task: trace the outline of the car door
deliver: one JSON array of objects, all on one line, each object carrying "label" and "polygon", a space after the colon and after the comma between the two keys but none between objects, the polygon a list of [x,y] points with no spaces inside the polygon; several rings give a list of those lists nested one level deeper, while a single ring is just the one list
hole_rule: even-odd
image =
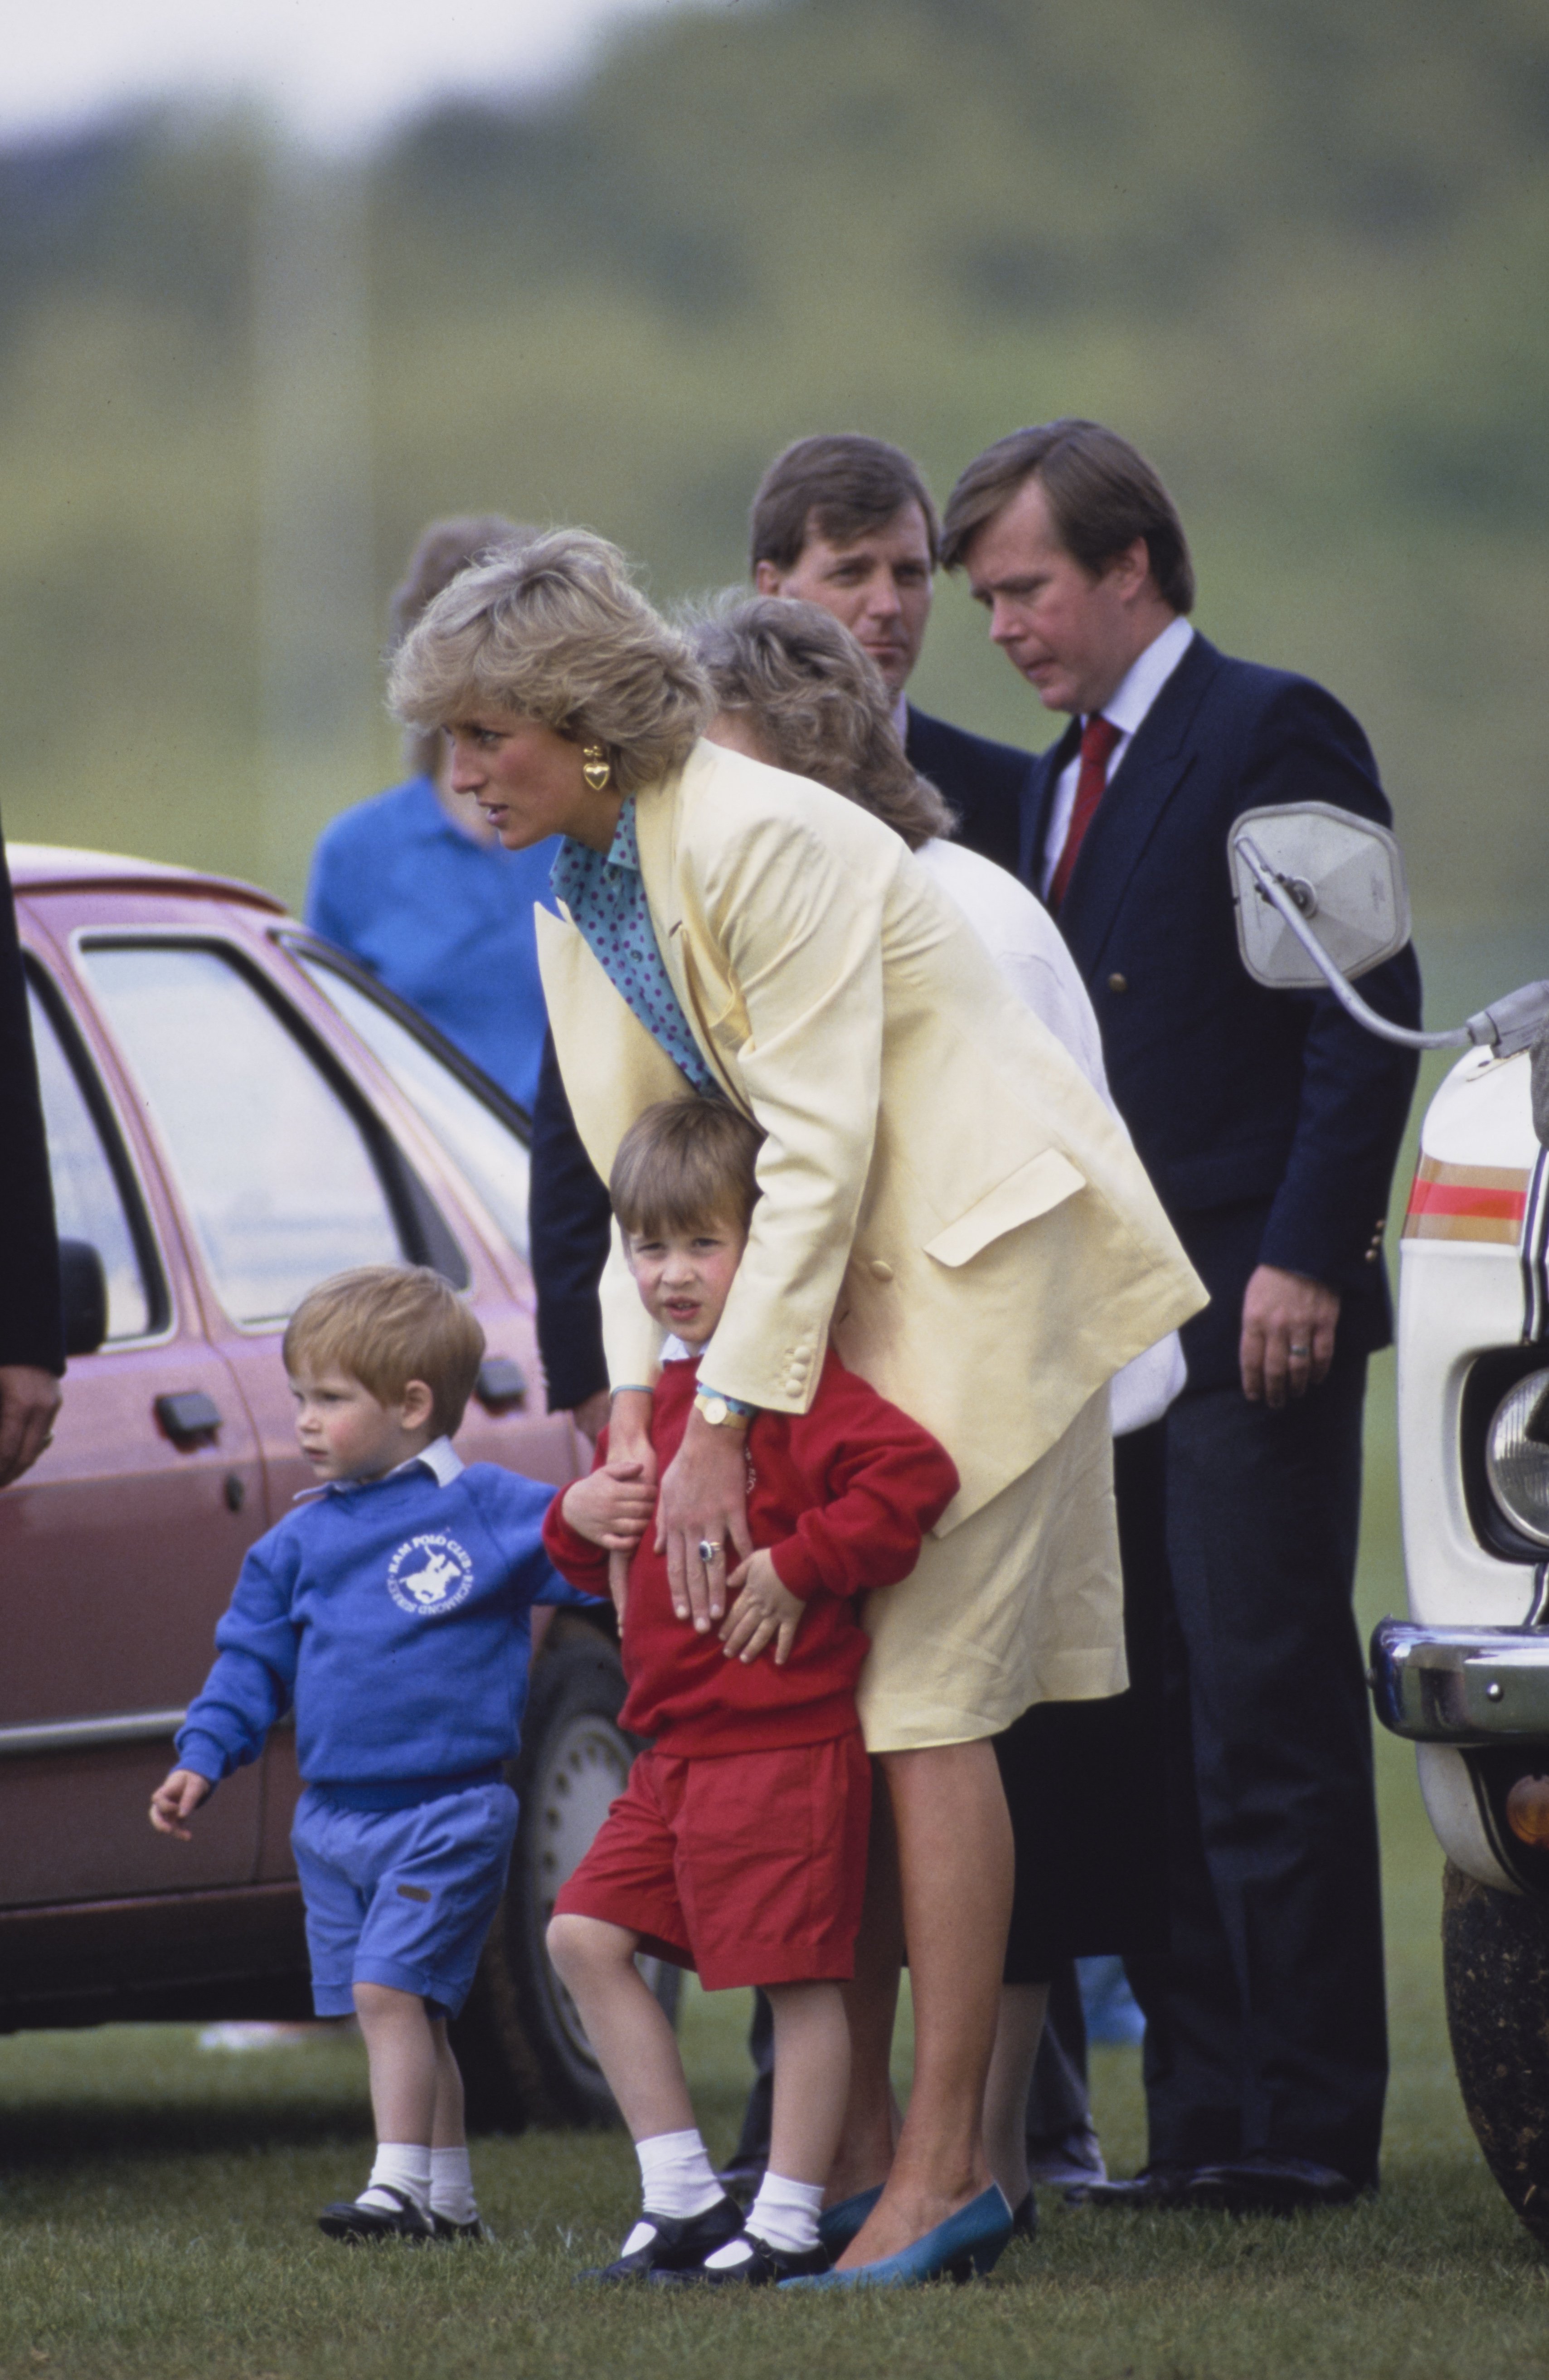
[{"label": "car door", "polygon": [[55,975],[29,961],[31,1009],[60,1232],[97,1247],[108,1282],[107,1338],[97,1352],[72,1357],[53,1444],[30,1474],[0,1499],[0,1903],[17,1907],[248,1882],[257,1867],[260,1794],[256,1768],[223,1786],[187,1846],[155,1835],[147,1822],[149,1793],[171,1763],[171,1732],[210,1665],[214,1623],[227,1602],[244,1550],[265,1524],[256,1436],[230,1369],[209,1341],[165,1188],[126,1131],[111,1082]]}]

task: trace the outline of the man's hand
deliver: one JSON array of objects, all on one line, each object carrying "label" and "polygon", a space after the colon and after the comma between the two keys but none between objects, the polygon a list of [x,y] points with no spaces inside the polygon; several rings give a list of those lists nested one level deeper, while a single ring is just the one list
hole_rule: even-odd
[{"label": "man's hand", "polygon": [[1252,1274],[1244,1297],[1240,1358],[1243,1392],[1248,1399],[1277,1409],[1324,1381],[1332,1362],[1341,1300],[1337,1291],[1306,1276],[1263,1264]]},{"label": "man's hand", "polygon": [[575,1532],[590,1543],[612,1551],[633,1552],[653,1517],[656,1500],[655,1482],[645,1478],[640,1462],[611,1456],[603,1467],[574,1482],[566,1491],[562,1507],[564,1519]]},{"label": "man's hand", "polygon": [[62,1395],[60,1381],[49,1371],[30,1366],[0,1365],[0,1489],[23,1475],[51,1441],[53,1420],[59,1408]]},{"label": "man's hand", "polygon": [[[691,1620],[697,1633],[706,1633],[725,1612],[727,1572],[734,1560],[753,1553],[745,1510],[745,1432],[740,1428],[712,1427],[696,1411],[691,1411],[680,1450],[662,1480],[657,1512],[657,1548],[665,1548],[674,1610],[679,1620]],[[699,1556],[702,1542],[714,1548],[708,1562]]]},{"label": "man's hand", "polygon": [[741,1590],[720,1632],[726,1657],[737,1657],[746,1665],[756,1660],[773,1640],[775,1666],[786,1664],[805,1610],[805,1604],[782,1585],[768,1550],[755,1551],[728,1578],[729,1589]]},{"label": "man's hand", "polygon": [[208,1797],[212,1790],[211,1781],[197,1773],[179,1768],[172,1770],[151,1798],[150,1821],[156,1831],[188,1842],[192,1838],[186,1821]]}]

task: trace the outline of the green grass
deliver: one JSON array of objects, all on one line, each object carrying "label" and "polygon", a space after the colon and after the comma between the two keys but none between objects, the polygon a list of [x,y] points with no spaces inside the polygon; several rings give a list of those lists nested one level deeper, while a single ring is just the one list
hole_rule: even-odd
[{"label": "green grass", "polygon": [[[347,2252],[321,2240],[309,2220],[319,2204],[360,2185],[370,2151],[363,2055],[349,2037],[241,2057],[199,2053],[186,2029],[127,2029],[0,2042],[0,2375],[146,2375],[146,2380],[413,2380],[609,2374],[609,2380],[784,2380],[794,2374],[930,2380],[942,2372],[1073,2380],[1249,2380],[1549,2374],[1549,2271],[1491,2185],[1462,2115],[1447,2057],[1438,1966],[1439,1855],[1423,1820],[1407,1752],[1386,1738],[1379,1744],[1395,2066],[1381,2198],[1358,2209],[1286,2222],[1070,2212],[1047,2193],[1039,2243],[1010,2251],[988,2285],[858,2301],[683,2301],[579,2291],[574,2271],[612,2249],[634,2210],[634,2162],[623,2135],[539,2132],[478,2143],[475,2168],[497,2250]],[[684,2041],[712,2151],[731,2145],[744,2084],[743,1998],[694,1993],[684,2001]],[[1400,1607],[1387,1362],[1374,1382],[1361,1617]],[[1144,2155],[1137,2053],[1107,2049],[1095,2055],[1095,2103],[1111,2164],[1127,2171]]]}]

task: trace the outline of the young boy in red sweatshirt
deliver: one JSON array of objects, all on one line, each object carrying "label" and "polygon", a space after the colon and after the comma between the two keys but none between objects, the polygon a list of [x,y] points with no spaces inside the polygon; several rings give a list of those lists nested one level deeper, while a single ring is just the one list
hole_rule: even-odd
[{"label": "young boy in red sweatshirt", "polygon": [[[634,1538],[623,1625],[626,1729],[650,1739],[590,1851],[558,1896],[547,1942],[637,2147],[645,2210],[615,2260],[594,2279],[770,2283],[827,2267],[817,2225],[848,2091],[849,2041],[839,1985],[852,1975],[866,1864],[870,1777],[854,1709],[854,1686],[869,1646],[854,1598],[903,1579],[959,1484],[952,1462],[937,1441],[842,1366],[831,1349],[807,1414],[757,1413],[747,1428],[748,1522],[756,1550],[728,1578],[733,1599],[718,1638],[674,1616],[664,1555],[654,1545],[654,1493],[599,1439],[596,1469],[555,1498],[543,1530],[550,1560],[575,1586],[603,1591],[611,1546]],[[728,1103],[695,1098],[652,1107],[624,1135],[610,1191],[641,1298],[667,1333],[651,1421],[659,1478],[679,1450],[695,1393],[698,1358],[714,1333],[746,1242],[760,1133]],[[696,1969],[707,1989],[760,1985],[773,2004],[775,2062],[770,2166],[746,2218],[718,2184],[694,2119],[675,2034],[634,1963],[639,1950]]]}]

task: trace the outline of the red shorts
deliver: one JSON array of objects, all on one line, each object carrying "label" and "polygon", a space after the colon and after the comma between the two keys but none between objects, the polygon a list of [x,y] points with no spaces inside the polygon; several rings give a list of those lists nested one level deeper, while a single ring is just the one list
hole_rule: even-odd
[{"label": "red shorts", "polygon": [[589,1851],[555,1899],[554,1913],[590,1916],[635,1933],[646,1951],[696,1970],[706,1989],[851,1978],[864,1893],[870,1810],[870,1766],[858,1732],[809,1745],[720,1756],[681,1758],[650,1749],[640,1755]]}]

